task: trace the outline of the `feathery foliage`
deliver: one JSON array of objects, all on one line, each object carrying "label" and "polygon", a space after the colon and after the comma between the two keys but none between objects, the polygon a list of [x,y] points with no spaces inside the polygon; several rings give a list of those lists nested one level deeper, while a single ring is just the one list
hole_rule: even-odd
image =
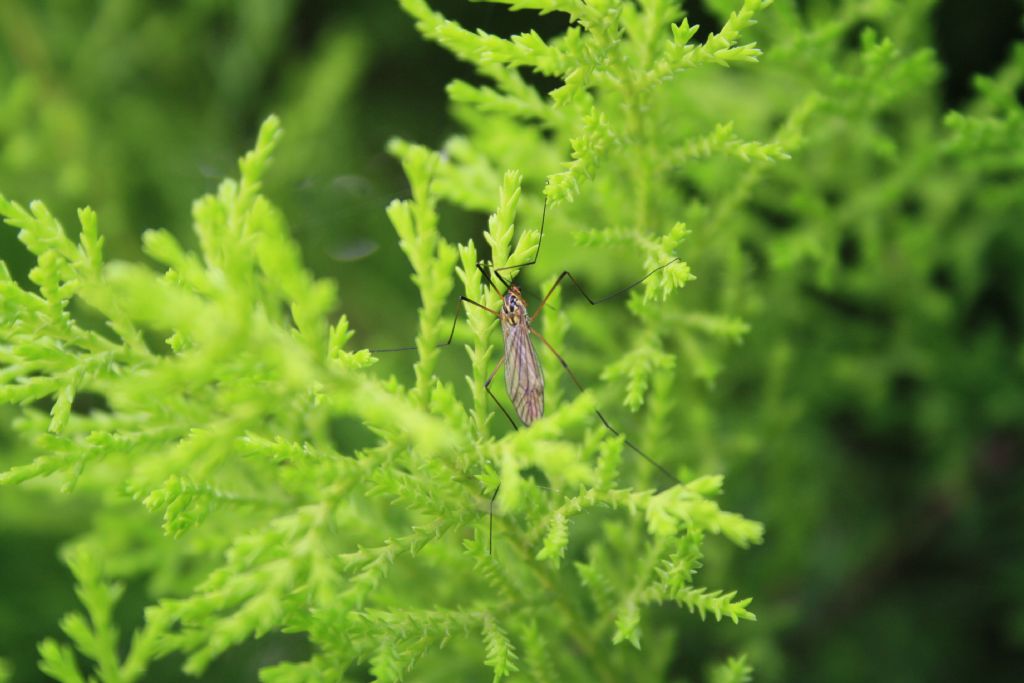
[{"label": "feathery foliage", "polygon": [[[619,487],[622,440],[607,432],[578,445],[578,435],[595,432],[592,395],[567,400],[531,429],[494,436],[480,384],[491,360],[490,320],[470,313],[473,406],[469,411],[436,373],[456,269],[467,294],[496,305],[473,266],[479,257],[474,244],[451,246],[440,234],[437,206],[458,165],[418,145],[396,141],[392,146],[410,181],[412,199],[393,202],[386,210],[410,262],[422,301],[413,387],[373,379],[368,352],[345,350],[351,336],[344,316],[332,324],[327,318],[337,303],[333,286],[307,273],[279,212],[259,191],[280,131],[274,117],[263,125],[255,149],[240,160],[240,176],[194,204],[193,217],[200,253],[190,253],[167,231],[147,232],[142,248],[167,271],[126,263],[104,264],[97,215],[82,209],[77,244],[40,202],[27,209],[5,199],[0,210],[39,263],[30,275],[38,295],[4,277],[4,401],[26,404],[18,429],[42,454],[2,474],[4,484],[53,475],[64,487],[102,491],[110,506],[153,513],[167,536],[202,548],[194,560],[207,568],[181,597],[163,597],[150,608],[123,661],[109,616],[119,591],[92,558],[114,555],[108,539],[96,534],[72,562],[90,621],[71,614],[63,628],[101,680],[133,679],[151,659],[181,651],[186,673],[199,674],[230,647],[275,630],[305,632],[318,652],[307,662],[268,669],[266,679],[335,675],[363,661],[378,680],[401,680],[426,654],[455,637],[464,650],[482,633],[482,656],[459,666],[488,666],[497,682],[525,667],[605,677],[625,663],[603,662],[599,642],[629,640],[639,649],[643,606],[667,600],[733,620],[753,618],[743,599],[692,585],[693,575],[655,573],[686,540],[719,533],[742,545],[761,541],[761,526],[721,510],[711,499],[721,486],[692,485],[663,492]],[[625,154],[637,142],[613,133],[622,111],[607,117],[587,93],[587,81],[568,77],[591,47],[567,44],[560,54],[531,40],[492,41],[494,63],[556,63],[568,89],[551,101],[588,109],[568,170],[548,182],[551,206],[578,196],[605,154]],[[603,507],[634,529],[640,561],[603,567],[605,579],[629,587],[606,618],[575,598],[580,579],[559,569],[573,538],[570,523]],[[523,176],[507,171],[485,236],[494,264],[522,263],[538,250],[536,229],[514,239]],[[522,662],[519,641],[536,640],[538,626],[588,654],[583,661]],[[375,432],[377,444],[350,453],[330,438],[330,422],[352,416]],[[61,681],[82,679],[69,647],[49,639],[40,646],[42,670]],[[692,277],[683,263],[664,268],[647,286],[643,299],[663,298]],[[500,483],[497,554],[485,552],[484,494]],[[680,227],[646,244],[645,266],[670,259],[685,232]],[[440,572],[428,603],[404,593],[402,576]],[[598,478],[587,455],[613,445],[616,463]],[[618,28],[601,21],[585,40],[605,43]],[[76,396],[102,396],[99,409],[73,412]],[[436,19],[443,34],[448,24],[415,2],[406,8]],[[555,609],[539,609],[545,594],[553,594]],[[592,549],[604,544],[600,534],[585,542]],[[622,56],[607,66],[629,71]],[[38,402],[50,403],[46,424]]]},{"label": "feathery foliage", "polygon": [[[838,459],[879,451],[891,458],[913,453],[929,467],[920,488],[903,486],[893,498],[963,500],[972,480],[963,455],[1024,424],[1024,355],[1010,307],[985,308],[990,254],[1020,254],[1021,103],[1024,50],[1016,49],[999,73],[976,80],[978,95],[958,111],[942,113],[934,95],[940,69],[923,30],[933,2],[798,3],[793,0],[707,0],[714,26],[698,26],[671,0],[491,0],[498,6],[562,15],[567,28],[552,38],[533,31],[505,37],[461,26],[422,0],[399,0],[422,34],[474,68],[477,79],[452,81],[447,91],[462,131],[437,150],[396,138],[388,147],[409,180],[410,196],[386,207],[420,299],[415,353],[387,358],[386,370],[411,367],[411,382],[384,375],[341,311],[374,291],[343,292],[311,271],[281,209],[262,193],[272,158],[283,150],[277,118],[267,118],[238,175],[192,205],[192,235],[159,229],[143,235],[147,264],[108,260],[101,215],[84,208],[70,231],[42,204],[0,200],[0,213],[36,261],[26,283],[0,265],[0,398],[17,444],[0,482],[87,501],[90,529],[64,551],[82,603],[39,648],[41,671],[60,681],[133,681],[170,662],[192,676],[211,676],[249,641],[270,655],[260,661],[260,680],[663,680],[683,672],[708,681],[749,681],[754,665],[767,677],[848,680],[862,670],[839,653],[811,671],[780,663],[779,618],[752,625],[751,596],[786,614],[793,576],[776,556],[823,557],[845,514],[871,530],[853,551],[808,572],[822,584],[862,570],[856,558],[886,558],[887,507],[852,490]],[[453,304],[460,293],[494,308],[499,300],[474,266],[520,264],[537,255],[537,264],[517,274],[534,306],[562,269],[571,270],[593,294],[609,292],[678,257],[619,302],[590,308],[570,286],[552,296],[537,325],[589,388],[579,395],[555,357],[539,348],[547,380],[547,415],[526,429],[509,430],[482,387],[500,356],[500,337],[489,313]],[[489,216],[479,238],[458,245],[445,238],[447,206]],[[596,420],[595,408],[684,482],[674,487]],[[114,617],[120,599],[143,581],[148,602],[129,637]],[[728,508],[769,521],[775,556],[737,553],[763,541],[764,526]],[[488,552],[488,499],[501,484],[494,506],[494,553]],[[910,425],[912,446],[892,441],[896,425]],[[461,317],[453,346],[442,350],[455,311]],[[549,207],[542,250],[538,229],[545,198]],[[1018,271],[999,276],[1024,287]]]}]

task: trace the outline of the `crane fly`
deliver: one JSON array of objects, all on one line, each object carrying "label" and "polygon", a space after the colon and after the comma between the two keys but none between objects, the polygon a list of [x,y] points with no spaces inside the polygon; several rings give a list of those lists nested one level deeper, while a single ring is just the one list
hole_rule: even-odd
[{"label": "crane fly", "polygon": [[[568,278],[591,305],[597,305],[620,295],[639,285],[656,273],[679,261],[675,258],[647,273],[641,278],[625,287],[598,299],[592,299],[569,271],[563,271],[542,299],[536,310],[530,316],[525,298],[520,288],[503,277],[501,271],[522,269],[537,262],[543,240],[547,203],[545,199],[537,247],[532,260],[522,264],[492,268],[491,272],[505,288],[504,292],[497,288],[483,261],[476,265],[487,283],[501,298],[500,310],[495,310],[461,294],[456,304],[470,304],[488,312],[500,321],[504,344],[504,353],[484,384],[485,390],[514,428],[520,429],[513,417],[491,390],[490,385],[504,365],[506,391],[515,413],[524,426],[528,426],[544,415],[544,375],[531,337],[536,337],[557,359],[580,392],[585,389],[562,356],[532,325],[556,289]],[[624,438],[624,444],[657,469],[676,485],[681,483],[675,475],[628,440]],[[493,551],[493,504],[500,488],[500,482],[490,497],[488,553]],[[457,311],[447,341],[437,344],[437,348],[451,346],[459,317]],[[596,408],[595,413],[605,427],[615,436],[621,435]],[[373,353],[414,350],[416,346],[384,349],[370,349]]]},{"label": "crane fly", "polygon": [[534,331],[531,326],[525,299],[518,287],[513,285],[503,297],[503,303],[500,313],[500,319],[504,342],[505,380],[507,393],[518,416],[524,425],[528,426],[544,414],[544,376],[530,336]]}]

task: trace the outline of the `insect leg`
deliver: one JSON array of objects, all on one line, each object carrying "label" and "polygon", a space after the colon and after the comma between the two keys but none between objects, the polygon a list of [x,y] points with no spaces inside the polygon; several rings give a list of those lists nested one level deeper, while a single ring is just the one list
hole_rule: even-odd
[{"label": "insect leg", "polygon": [[518,426],[515,421],[499,400],[493,393],[490,388],[490,386],[497,373],[504,363],[506,359],[505,355],[503,355],[494,370],[486,381],[484,387],[488,394],[507,418],[514,429],[518,430]]},{"label": "insect leg", "polygon": [[679,261],[679,258],[675,258],[670,261],[660,266],[649,272],[638,280],[625,287],[599,299],[593,299],[589,296],[576,279],[569,271],[564,271],[560,274],[539,305],[531,317],[531,322],[535,319],[542,309],[553,292],[561,283],[565,277],[569,278],[584,297],[591,305],[596,305],[604,302],[626,292],[642,283],[657,272]]},{"label": "insect leg", "polygon": [[[514,428],[518,430],[517,426],[512,418],[497,398],[491,391],[489,387],[497,373],[505,362],[505,356],[503,355],[494,370],[485,382],[485,388],[487,392],[498,406]],[[500,481],[490,499],[489,506],[489,527],[488,554],[491,555],[493,550],[493,505],[500,488]]]},{"label": "insect leg", "polygon": [[[459,300],[455,302],[457,307],[460,302],[464,302],[478,307],[490,313],[496,317],[500,317],[498,312],[475,301],[464,296],[460,295]],[[456,309],[452,327],[447,341],[436,345],[435,349],[449,346],[452,342],[456,326],[460,316],[458,309]],[[368,349],[372,353],[380,353],[416,350],[417,346],[406,346],[408,347]]]},{"label": "insect leg", "polygon": [[504,281],[498,273],[505,270],[521,269],[528,266],[533,265],[537,262],[539,255],[543,239],[546,216],[546,212],[548,204],[547,196],[545,196],[542,212],[542,218],[537,247],[532,259],[525,263],[514,265],[508,265],[498,268],[494,268],[495,275]]},{"label": "insect leg", "polygon": [[489,507],[489,528],[488,551],[488,555],[493,555],[493,505],[500,488],[500,481],[490,498]]},{"label": "insect leg", "polygon": [[[657,469],[674,483],[682,485],[679,479],[663,466],[645,453],[626,438],[623,443]],[[584,388],[568,365],[564,359],[541,334],[531,328],[531,332],[553,353],[574,383],[581,392],[584,391]],[[614,435],[619,436],[621,433],[612,426],[599,410],[595,409],[595,412],[605,427]]]},{"label": "insect leg", "polygon": [[[500,298],[504,294],[497,288],[492,279],[485,266],[485,261],[479,261],[476,267],[483,276],[487,283],[495,292]],[[505,287],[507,292],[511,285],[495,271],[494,274]]]}]

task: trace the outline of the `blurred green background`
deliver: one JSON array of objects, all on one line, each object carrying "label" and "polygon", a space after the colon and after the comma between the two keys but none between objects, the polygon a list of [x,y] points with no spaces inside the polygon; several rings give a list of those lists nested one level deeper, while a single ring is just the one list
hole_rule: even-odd
[{"label": "blurred green background", "polygon": [[[327,2],[288,0],[75,3],[5,0],[0,6],[0,192],[21,202],[40,197],[70,227],[76,206],[95,207],[112,258],[139,259],[138,236],[146,228],[167,227],[190,245],[189,203],[235,170],[236,156],[251,145],[258,123],[271,111],[281,116],[287,133],[266,191],[282,207],[316,274],[336,280],[360,346],[404,344],[415,328],[417,294],[382,208],[391,198],[408,194],[398,165],[383,152],[387,138],[397,135],[436,147],[459,130],[448,115],[444,85],[454,77],[473,78],[470,70],[419,37],[395,3],[378,0]],[[786,450],[788,433],[829,434],[813,466],[806,451],[767,481],[758,467],[730,470],[730,508],[768,522],[768,542],[737,561],[741,594],[753,596],[760,621],[735,644],[751,651],[762,666],[758,680],[1024,681],[1024,428],[1019,381],[1024,364],[1021,215],[1018,225],[979,253],[985,275],[972,297],[958,302],[957,327],[934,340],[942,366],[930,374],[906,377],[868,401],[865,391],[808,386],[794,388],[791,423],[775,425],[773,450]],[[69,575],[56,556],[60,543],[89,527],[90,500],[0,489],[0,655],[14,664],[15,680],[35,680],[35,643],[57,632],[58,617],[76,606]],[[971,75],[995,71],[1023,36],[1020,2],[944,0],[932,12],[931,34],[944,69],[940,95],[944,108],[960,108],[971,98]],[[865,333],[862,323],[875,313],[824,294],[777,324],[800,321],[781,333],[807,341],[808,359],[828,347],[813,342],[820,329],[847,340],[852,355],[871,352],[894,324],[909,326],[927,339],[927,323],[916,326],[912,306]],[[536,28],[544,36],[564,30],[565,19],[452,0],[432,4],[465,25],[505,34]],[[483,217],[448,211],[441,227],[448,239],[459,242],[480,234]],[[31,265],[12,230],[0,230],[0,255],[22,281]],[[739,376],[776,361],[758,353],[756,332],[734,361]],[[931,457],[929,440],[949,434],[958,439],[958,461]],[[137,623],[145,595],[136,585],[120,608],[127,624]],[[229,657],[208,673],[209,680],[246,679]],[[0,412],[0,448],[10,449],[9,412]],[[694,21],[712,22],[700,2],[684,3]],[[859,257],[847,243],[842,266],[854,268]],[[172,664],[151,679],[178,677]],[[716,626],[707,642],[724,639]]]}]

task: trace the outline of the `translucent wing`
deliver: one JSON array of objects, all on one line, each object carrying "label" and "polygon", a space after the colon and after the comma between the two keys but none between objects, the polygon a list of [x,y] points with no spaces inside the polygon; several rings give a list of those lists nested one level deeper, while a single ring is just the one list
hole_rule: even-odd
[{"label": "translucent wing", "polygon": [[503,325],[506,364],[505,375],[507,393],[521,421],[527,426],[543,415],[544,403],[544,377],[531,338],[528,322],[524,321],[514,325]]}]

